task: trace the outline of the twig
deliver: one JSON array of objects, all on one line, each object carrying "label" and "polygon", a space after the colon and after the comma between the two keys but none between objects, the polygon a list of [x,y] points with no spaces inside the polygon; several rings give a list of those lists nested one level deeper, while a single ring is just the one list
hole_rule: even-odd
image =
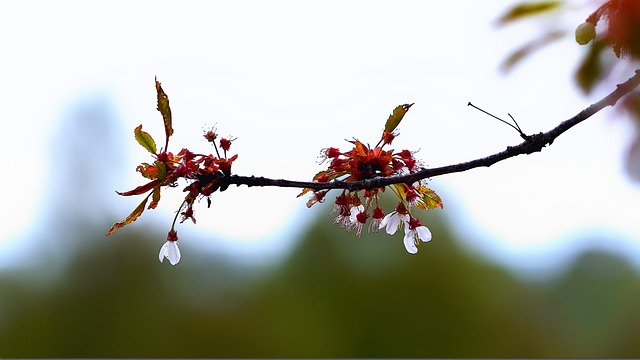
[{"label": "twig", "polygon": [[507,115],[512,119],[515,124],[515,126],[512,124],[486,111],[474,105],[470,102],[468,102],[468,106],[470,106],[498,120],[516,130],[524,140],[527,140],[528,136],[524,133],[520,127],[517,122],[511,114]]},{"label": "twig", "polygon": [[453,173],[466,171],[478,167],[488,167],[496,163],[515,156],[541,151],[546,145],[551,145],[556,138],[566,131],[608,106],[613,106],[622,98],[640,85],[640,70],[636,70],[635,75],[622,84],[618,84],[615,90],[597,102],[589,106],[573,117],[564,121],[549,131],[529,136],[520,144],[512,146],[501,152],[481,158],[457,164],[428,169],[424,168],[412,174],[390,177],[378,177],[355,182],[335,181],[324,183],[296,181],[281,179],[273,179],[261,177],[232,175],[223,181],[228,184],[255,186],[267,186],[301,188],[310,188],[315,190],[330,189],[340,189],[355,190],[381,187],[398,183],[404,183],[411,184],[423,179]]}]

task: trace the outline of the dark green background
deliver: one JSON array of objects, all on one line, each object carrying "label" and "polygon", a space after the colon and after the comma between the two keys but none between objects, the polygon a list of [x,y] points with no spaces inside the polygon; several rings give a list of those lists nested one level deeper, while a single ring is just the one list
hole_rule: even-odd
[{"label": "dark green background", "polygon": [[[0,272],[0,357],[501,357],[640,357],[637,331],[640,320],[640,277],[624,258],[596,250],[586,251],[562,271],[534,281],[521,278],[464,247],[450,232],[447,207],[420,216],[433,232],[433,241],[422,245],[417,255],[406,254],[400,233],[392,237],[381,232],[357,238],[332,224],[328,206],[318,210],[316,222],[299,236],[291,253],[283,261],[266,265],[246,265],[193,248],[188,238],[180,238],[184,257],[177,267],[158,263],[157,258],[170,218],[159,228],[146,216],[107,239],[103,236],[110,225],[131,210],[123,205],[116,215],[109,210],[105,197],[112,193],[121,155],[112,128],[116,128],[105,105],[99,101],[80,108],[63,127],[52,148],[47,194],[43,201],[43,222],[26,234],[35,244],[23,261],[29,266]],[[594,245],[612,240],[605,237],[590,240]],[[266,215],[269,204],[257,204]],[[182,226],[198,229],[191,223]]]}]

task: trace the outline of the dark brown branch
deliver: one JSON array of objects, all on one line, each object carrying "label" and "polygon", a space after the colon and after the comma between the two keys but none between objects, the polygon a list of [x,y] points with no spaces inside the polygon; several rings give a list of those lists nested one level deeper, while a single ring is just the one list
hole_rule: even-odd
[{"label": "dark brown branch", "polygon": [[310,188],[315,190],[330,189],[343,189],[354,190],[381,187],[397,183],[406,183],[410,184],[423,179],[453,173],[465,171],[479,167],[488,167],[503,160],[520,155],[541,151],[546,145],[551,145],[556,138],[569,129],[587,119],[607,106],[613,106],[624,96],[640,85],[640,70],[636,70],[635,75],[625,82],[618,85],[615,90],[597,102],[589,106],[573,117],[562,122],[554,128],[546,132],[528,136],[520,145],[509,146],[506,150],[486,157],[457,164],[428,169],[424,168],[416,173],[392,177],[379,177],[356,182],[334,181],[326,183],[294,181],[281,179],[272,179],[261,177],[233,175],[225,180],[227,184],[254,186],[268,186],[302,188]]}]

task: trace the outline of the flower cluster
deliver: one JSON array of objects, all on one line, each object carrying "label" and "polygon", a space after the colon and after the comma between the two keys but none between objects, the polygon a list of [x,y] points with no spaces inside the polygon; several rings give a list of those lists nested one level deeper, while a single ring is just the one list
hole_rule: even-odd
[{"label": "flower cluster", "polygon": [[[389,189],[395,194],[399,201],[394,211],[385,216],[384,210],[380,207],[379,195],[386,187],[373,188],[353,191],[344,190],[336,197],[332,212],[338,214],[333,222],[348,230],[354,229],[359,237],[364,226],[370,217],[369,231],[384,228],[388,234],[393,235],[399,228],[404,227],[404,243],[408,253],[415,254],[420,241],[426,242],[431,240],[431,233],[413,214],[413,208],[430,209],[443,206],[439,196],[420,181],[413,184],[402,183],[390,185]],[[405,114],[413,104],[406,104],[396,107],[387,121],[382,136],[374,148],[355,139],[349,142],[354,146],[351,150],[344,152],[334,147],[325,148],[321,152],[321,163],[329,162],[328,169],[315,174],[314,182],[326,183],[335,180],[358,181],[381,177],[390,177],[414,173],[420,170],[424,164],[414,158],[415,152],[407,150],[395,151],[393,149],[385,150],[385,146],[390,145],[398,134],[395,130]],[[313,191],[307,203],[308,208],[318,202],[322,202],[329,190],[316,190],[306,188],[300,195]]]},{"label": "flower cluster", "polygon": [[[204,133],[204,138],[213,145],[216,154],[199,154],[184,148],[176,153],[168,151],[169,140],[173,133],[171,111],[168,97],[156,79],[157,107],[163,118],[166,142],[159,150],[152,135],[142,130],[142,124],[134,129],[134,136],[137,142],[152,155],[154,161],[142,163],[135,168],[148,181],[132,190],[118,193],[123,196],[146,195],[139,205],[123,220],[112,225],[106,236],[133,222],[147,209],[154,209],[159,205],[162,187],[176,187],[180,178],[188,184],[183,190],[186,194],[174,217],[165,242],[158,253],[159,261],[163,262],[165,258],[174,266],[180,261],[181,253],[177,243],[178,235],[175,226],[179,218],[181,223],[190,219],[195,225],[194,204],[196,200],[205,199],[211,205],[211,195],[216,191],[224,191],[237,177],[232,177],[231,168],[238,155],[229,155],[230,148],[235,138],[219,136],[215,128]],[[443,206],[438,195],[420,180],[412,184],[399,182],[388,186],[399,200],[395,209],[386,215],[380,204],[379,194],[386,190],[387,186],[375,187],[356,187],[360,190],[344,190],[336,197],[333,212],[337,213],[334,222],[349,230],[354,229],[359,236],[370,217],[369,231],[384,228],[391,236],[404,226],[404,243],[408,253],[417,254],[419,243],[431,241],[431,233],[413,213],[414,209],[431,209]],[[346,153],[332,146],[321,151],[321,163],[329,162],[328,169],[315,175],[313,179],[314,183],[329,183],[337,180],[356,182],[380,177],[387,178],[416,173],[422,169],[423,164],[414,157],[415,152],[407,150],[396,151],[387,149],[398,135],[396,128],[413,103],[397,106],[388,119],[381,137],[374,148],[355,139],[348,142],[354,146]],[[299,196],[312,191],[312,195],[307,203],[308,207],[323,200],[329,190],[325,187],[324,191],[305,188]]]},{"label": "flower cluster", "polygon": [[[229,157],[227,154],[235,138],[225,137],[219,137],[215,129],[205,132],[204,138],[214,145],[215,155],[196,154],[185,148],[174,154],[167,150],[169,138],[173,133],[171,122],[171,114],[167,96],[161,88],[160,84],[156,79],[156,87],[158,95],[158,108],[164,119],[166,139],[164,150],[158,151],[154,139],[139,126],[134,131],[134,135],[139,144],[151,153],[154,159],[153,163],[143,163],[135,169],[144,177],[150,181],[128,192],[116,192],[120,195],[125,196],[148,194],[138,206],[128,217],[112,226],[106,235],[108,235],[133,222],[142,214],[145,209],[155,209],[159,203],[162,187],[175,187],[179,179],[186,179],[188,184],[183,191],[187,193],[177,212],[167,236],[167,240],[160,250],[159,257],[161,263],[166,257],[172,265],[178,264],[181,256],[177,243],[178,238],[175,224],[180,215],[182,223],[188,219],[196,223],[193,207],[195,200],[206,197],[209,207],[211,203],[210,195],[217,190],[224,190],[228,185],[227,181],[231,174],[231,166],[237,155]],[[150,197],[152,202],[146,205]]]}]

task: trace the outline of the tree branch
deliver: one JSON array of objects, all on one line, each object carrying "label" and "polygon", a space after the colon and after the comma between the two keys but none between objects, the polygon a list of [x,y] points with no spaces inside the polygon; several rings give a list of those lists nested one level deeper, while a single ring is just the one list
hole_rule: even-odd
[{"label": "tree branch", "polygon": [[379,177],[358,181],[349,182],[345,181],[333,181],[324,183],[296,181],[281,179],[271,179],[262,177],[233,175],[223,180],[224,184],[221,189],[225,189],[228,185],[267,186],[299,188],[310,188],[315,190],[330,189],[339,189],[356,190],[382,187],[393,184],[400,183],[410,184],[423,179],[453,173],[465,171],[479,167],[488,167],[496,163],[515,156],[541,151],[546,145],[551,145],[556,138],[574,126],[587,119],[607,106],[613,106],[623,97],[640,85],[640,70],[636,70],[635,75],[622,84],[618,84],[615,90],[597,102],[589,106],[573,117],[564,121],[549,131],[525,137],[524,141],[518,145],[508,146],[506,150],[492,155],[462,163],[428,169],[424,168],[417,172],[401,176],[387,177]]}]

